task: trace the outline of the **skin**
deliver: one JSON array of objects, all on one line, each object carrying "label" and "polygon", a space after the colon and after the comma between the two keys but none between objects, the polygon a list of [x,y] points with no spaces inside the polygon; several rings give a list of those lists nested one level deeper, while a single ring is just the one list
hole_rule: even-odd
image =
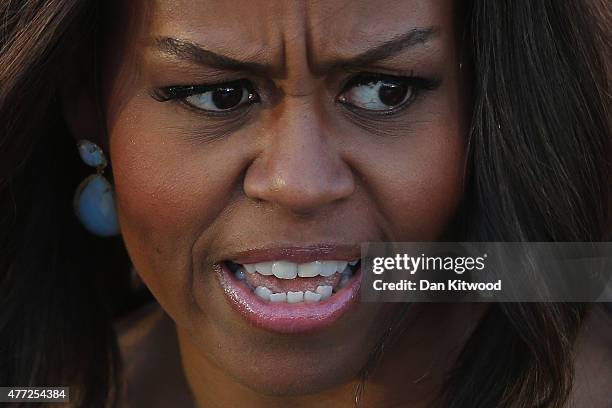
[{"label": "skin", "polygon": [[[316,403],[332,406],[351,406],[359,372],[399,311],[396,304],[360,304],[329,328],[313,334],[282,336],[249,326],[228,304],[213,272],[213,265],[239,251],[260,248],[319,245],[355,245],[370,241],[428,241],[442,238],[462,199],[468,111],[467,81],[460,70],[459,46],[453,20],[452,0],[433,2],[422,0],[296,2],[263,0],[235,1],[158,1],[118,2],[109,12],[110,21],[103,58],[101,106],[105,123],[100,127],[92,94],[74,96],[66,111],[76,138],[96,136],[110,158],[122,236],[136,269],[172,322],[164,325],[185,375],[184,387],[189,386],[198,406],[311,406]],[[397,334],[399,346],[390,345],[371,378],[363,400],[366,406],[389,406],[393,403],[424,404],[433,398],[448,367],[483,310],[479,306],[438,305],[412,308]],[[358,72],[377,72],[399,76],[409,74],[438,80],[437,88],[423,91],[402,111],[388,117],[355,112],[338,102],[345,82]],[[246,111],[222,118],[206,115],[175,101],[161,102],[151,95],[160,87],[223,82],[245,78],[253,81],[261,100]],[[178,38],[231,58],[268,66],[266,72],[229,71],[183,59],[156,47],[160,37]],[[350,71],[332,65],[420,27],[431,29],[431,37],[379,62],[369,63]]]}]

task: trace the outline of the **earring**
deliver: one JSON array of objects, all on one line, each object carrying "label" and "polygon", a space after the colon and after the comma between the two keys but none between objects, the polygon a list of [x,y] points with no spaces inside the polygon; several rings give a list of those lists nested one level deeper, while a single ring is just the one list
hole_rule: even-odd
[{"label": "earring", "polygon": [[89,176],[80,183],[75,193],[73,204],[75,213],[77,217],[86,230],[95,235],[107,237],[119,234],[119,228],[116,211],[114,193],[113,188],[103,175],[104,170],[107,165],[107,161],[101,148],[94,143],[87,140],[80,140],[77,144],[78,150],[81,158],[85,164],[96,169],[97,173]]}]

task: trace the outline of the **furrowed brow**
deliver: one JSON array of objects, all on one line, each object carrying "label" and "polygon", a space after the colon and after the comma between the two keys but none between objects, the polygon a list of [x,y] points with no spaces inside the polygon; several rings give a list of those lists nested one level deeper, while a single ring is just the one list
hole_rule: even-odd
[{"label": "furrowed brow", "polygon": [[[270,65],[247,61],[243,61],[207,50],[200,45],[190,41],[169,37],[160,37],[155,39],[155,46],[157,50],[165,54],[174,56],[180,59],[203,65],[227,70],[253,72],[259,74],[278,74],[279,69]],[[426,43],[438,33],[437,28],[430,27],[426,28],[416,28],[373,47],[355,56],[337,60],[322,64],[316,71],[322,72],[331,69],[357,67],[363,67],[389,58],[409,48]]]},{"label": "furrowed brow", "polygon": [[396,36],[391,39],[373,47],[353,57],[333,61],[325,65],[322,69],[329,68],[339,68],[362,67],[387,59],[405,50],[418,45],[425,44],[438,34],[438,29],[434,27],[426,28],[415,28],[403,34]]},{"label": "furrowed brow", "polygon": [[156,49],[165,54],[171,55],[183,60],[193,62],[198,64],[233,71],[249,71],[257,73],[262,73],[274,71],[273,67],[269,65],[246,61],[242,61],[217,53],[207,50],[203,47],[193,42],[169,37],[161,37],[155,39],[155,45]]}]

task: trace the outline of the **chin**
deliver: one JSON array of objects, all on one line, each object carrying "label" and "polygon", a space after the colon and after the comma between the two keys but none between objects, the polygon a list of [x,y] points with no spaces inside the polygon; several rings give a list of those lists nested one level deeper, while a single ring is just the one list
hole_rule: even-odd
[{"label": "chin", "polygon": [[368,356],[367,349],[362,349],[349,355],[339,356],[332,350],[328,353],[299,358],[288,356],[274,356],[264,353],[260,358],[261,363],[245,365],[235,368],[231,374],[239,383],[259,394],[278,397],[297,396],[320,393],[355,379],[361,368],[366,364]]}]

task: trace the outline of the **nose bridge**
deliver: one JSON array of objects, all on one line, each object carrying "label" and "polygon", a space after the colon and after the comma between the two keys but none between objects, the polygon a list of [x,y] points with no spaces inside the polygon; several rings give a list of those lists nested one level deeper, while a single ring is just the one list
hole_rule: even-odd
[{"label": "nose bridge", "polygon": [[330,169],[334,153],[331,149],[324,133],[322,121],[315,111],[307,109],[310,97],[306,96],[289,97],[286,106],[278,119],[268,140],[267,152],[273,172],[294,185],[306,187],[310,184],[317,184],[318,176],[324,176]]},{"label": "nose bridge", "polygon": [[316,111],[307,107],[317,105],[311,100],[312,95],[298,97],[288,97],[278,109],[278,114],[272,124],[267,129],[268,133],[264,137],[265,143],[258,158],[247,171],[244,188],[247,195],[260,200],[271,202],[296,212],[309,212],[350,195],[354,188],[351,171],[343,161],[340,152],[326,132],[323,119]]}]

